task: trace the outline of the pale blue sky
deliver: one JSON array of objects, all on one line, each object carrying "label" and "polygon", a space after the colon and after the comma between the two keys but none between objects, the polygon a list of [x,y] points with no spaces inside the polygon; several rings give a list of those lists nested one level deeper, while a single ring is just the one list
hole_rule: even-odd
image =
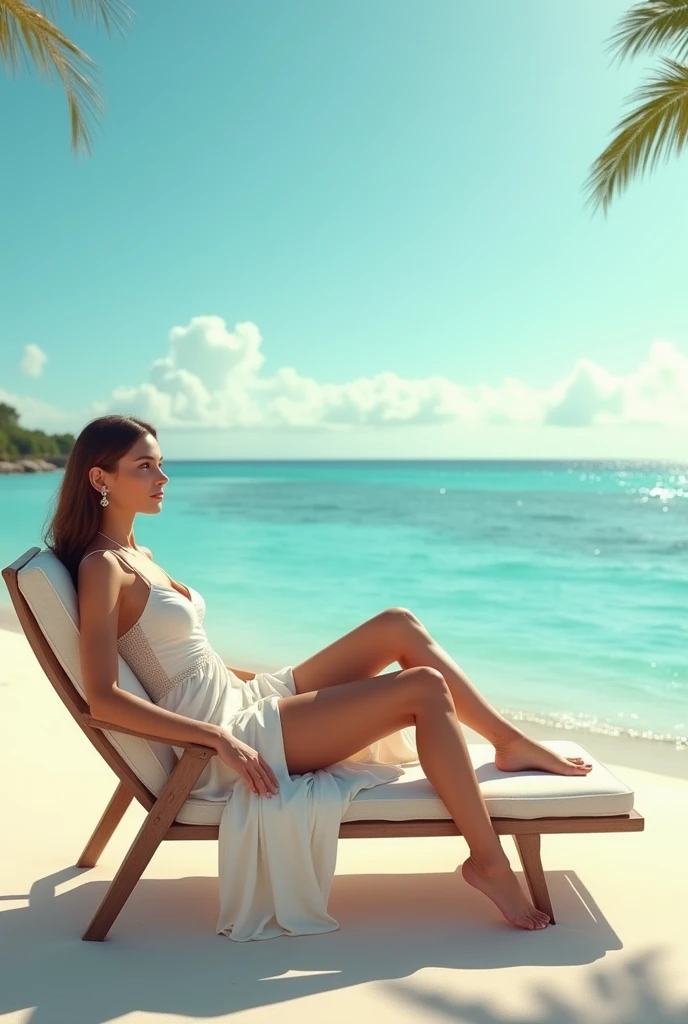
[{"label": "pale blue sky", "polygon": [[[75,430],[104,408],[146,414],[159,426],[165,457],[488,456],[684,456],[688,402],[688,331],[684,251],[688,228],[688,160],[674,159],[616,199],[606,220],[584,208],[583,182],[654,59],[612,66],[604,43],[629,4],[623,0],[499,0],[481,5],[455,0],[265,0],[261,3],[131,0],[137,16],[124,39],[63,17],[60,22],[98,63],[107,109],[90,158],[76,160],[69,150],[66,106],[59,88],[28,75],[0,81],[3,211],[0,322],[0,399],[19,405],[25,426]],[[180,328],[173,354],[169,331]],[[170,361],[151,375],[154,360]]]}]

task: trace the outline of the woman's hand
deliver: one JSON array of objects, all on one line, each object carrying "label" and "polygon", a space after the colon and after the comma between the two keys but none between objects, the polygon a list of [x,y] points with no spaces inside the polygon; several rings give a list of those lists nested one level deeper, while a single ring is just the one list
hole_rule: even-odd
[{"label": "woman's hand", "polygon": [[220,728],[215,748],[220,758],[238,773],[251,792],[264,796],[270,797],[279,791],[279,783],[273,771],[258,752],[242,741],[232,736],[228,730]]}]

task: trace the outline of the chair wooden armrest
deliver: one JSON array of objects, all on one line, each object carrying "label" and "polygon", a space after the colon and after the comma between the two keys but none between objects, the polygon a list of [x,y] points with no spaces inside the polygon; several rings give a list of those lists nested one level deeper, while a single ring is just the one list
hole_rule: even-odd
[{"label": "chair wooden armrest", "polygon": [[96,729],[123,733],[141,738],[151,742],[161,743],[184,748],[190,755],[204,758],[214,756],[217,752],[214,748],[207,746],[185,741],[152,735],[120,725],[99,720],[88,714],[83,714],[84,724]]}]

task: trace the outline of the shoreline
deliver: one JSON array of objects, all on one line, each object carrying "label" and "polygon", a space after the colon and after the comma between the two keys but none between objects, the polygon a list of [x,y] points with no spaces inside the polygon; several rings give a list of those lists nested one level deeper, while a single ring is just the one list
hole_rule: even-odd
[{"label": "shoreline", "polygon": [[[644,737],[634,737],[622,734],[614,735],[588,728],[572,726],[568,723],[550,723],[541,718],[535,721],[528,720],[524,712],[509,712],[498,708],[503,717],[512,722],[525,734],[537,740],[566,738],[578,743],[603,762],[681,779],[688,779],[688,748],[678,748],[673,740],[661,740]],[[9,640],[9,661],[16,650],[14,638],[10,641],[6,634],[20,634],[24,640],[27,652],[31,652],[13,606],[0,605],[0,676],[4,674],[1,666],[7,659],[6,651],[8,644],[2,641]],[[252,671],[274,671],[283,666],[272,663],[259,662],[247,657],[240,667],[247,667]],[[464,725],[463,730],[467,743],[486,743],[485,739]],[[35,672],[43,674],[36,661]],[[237,658],[236,652],[232,657]]]},{"label": "shoreline", "polygon": [[64,470],[67,456],[56,456],[51,458],[59,460],[64,464],[60,465],[53,461],[48,461],[40,457],[34,458],[24,458],[12,461],[6,460],[0,460],[0,474],[9,475],[32,473],[53,472],[59,470]]}]

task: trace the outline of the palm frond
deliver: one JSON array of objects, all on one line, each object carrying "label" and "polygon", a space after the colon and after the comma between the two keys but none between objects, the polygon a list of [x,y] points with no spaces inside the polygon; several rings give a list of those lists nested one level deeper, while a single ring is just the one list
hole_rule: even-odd
[{"label": "palm frond", "polygon": [[[122,33],[126,30],[133,14],[132,9],[122,0],[67,0],[74,16],[98,23],[102,23],[109,34],[115,29]],[[38,4],[46,13],[50,17],[54,20],[59,10],[61,0],[37,0]]]},{"label": "palm frond", "polygon": [[633,6],[621,19],[617,28],[610,38],[607,50],[613,52],[621,61],[628,57],[634,57],[643,52],[665,47],[677,46],[676,59],[683,60],[688,52],[688,0],[646,0]]},{"label": "palm frond", "polygon": [[104,108],[95,86],[95,65],[87,55],[73,43],[44,15],[23,0],[0,0],[0,56],[8,71],[17,72],[23,63],[32,64],[40,74],[52,80],[56,75],[61,81],[68,101],[72,149],[90,151],[92,144],[92,119]]},{"label": "palm frond", "polygon": [[585,186],[591,193],[587,202],[595,210],[601,206],[605,216],[615,192],[620,193],[634,176],[645,173],[649,162],[653,170],[662,154],[668,157],[673,152],[680,153],[688,140],[688,67],[667,58],[661,61],[661,72],[632,96],[631,101],[647,101],[625,117],[616,127],[616,136],[594,163]]}]

